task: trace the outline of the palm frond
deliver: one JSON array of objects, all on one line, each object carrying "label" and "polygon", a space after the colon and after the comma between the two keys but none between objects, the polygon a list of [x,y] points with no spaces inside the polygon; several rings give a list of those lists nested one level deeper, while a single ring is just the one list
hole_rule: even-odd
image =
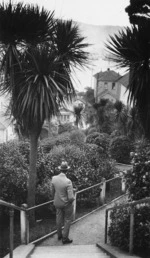
[{"label": "palm frond", "polygon": [[57,51],[58,51],[59,55],[68,69],[70,68],[70,65],[75,67],[82,66],[88,63],[88,57],[89,53],[85,50],[88,46],[87,42],[86,44],[85,42],[85,38],[80,35],[79,27],[75,24],[74,24],[72,20],[69,21],[57,20],[56,25],[56,39],[55,39]]},{"label": "palm frond", "polygon": [[115,62],[116,62],[119,67],[127,68],[130,72],[130,77],[128,87],[129,92],[129,96],[128,101],[133,103],[133,105],[137,107],[141,118],[142,124],[145,129],[145,134],[150,138],[150,108],[149,104],[150,94],[150,86],[149,88],[150,82],[150,36],[149,32],[150,28],[150,23],[148,26],[143,29],[133,26],[131,28],[127,28],[123,31],[122,31],[117,35],[111,36],[109,40],[106,44],[106,48],[111,55],[110,59]]}]

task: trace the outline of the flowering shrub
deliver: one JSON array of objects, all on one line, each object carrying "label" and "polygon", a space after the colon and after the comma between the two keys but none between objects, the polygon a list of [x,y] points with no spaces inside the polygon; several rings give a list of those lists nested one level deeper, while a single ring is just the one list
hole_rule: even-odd
[{"label": "flowering shrub", "polygon": [[112,158],[116,160],[117,162],[122,163],[129,164],[131,160],[130,156],[130,152],[133,151],[133,145],[129,139],[125,136],[114,137],[110,142],[109,151]]}]

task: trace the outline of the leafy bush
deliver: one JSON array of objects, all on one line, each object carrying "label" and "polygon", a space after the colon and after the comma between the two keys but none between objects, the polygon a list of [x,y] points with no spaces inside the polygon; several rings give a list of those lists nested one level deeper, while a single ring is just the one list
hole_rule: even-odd
[{"label": "leafy bush", "polygon": [[108,134],[100,133],[100,135],[99,136],[95,138],[94,142],[97,146],[98,145],[102,152],[107,153],[108,153],[109,141],[109,135]]},{"label": "leafy bush", "polygon": [[58,134],[61,134],[65,132],[70,132],[76,128],[71,124],[73,123],[62,123],[64,124],[60,124],[58,130]]},{"label": "leafy bush", "polygon": [[79,146],[82,146],[84,144],[85,140],[85,135],[82,131],[78,129],[79,130],[73,130],[70,134],[70,138],[71,144]]},{"label": "leafy bush", "polygon": [[73,145],[67,145],[64,147],[60,146],[56,146],[47,156],[49,164],[49,171],[50,175],[56,174],[60,171],[58,171],[58,166],[64,158],[68,163],[71,168],[68,172],[68,175],[75,185],[77,187],[80,189],[82,188],[82,189],[101,181],[101,178],[104,177],[107,179],[113,176],[113,173],[115,173],[115,168],[113,162],[109,159],[104,158],[103,156],[99,154],[98,150],[98,146],[91,144],[85,144],[83,148],[82,149],[77,146]]},{"label": "leafy bush", "polygon": [[131,160],[130,156],[130,152],[133,151],[133,145],[129,139],[125,136],[114,137],[110,142],[109,151],[112,158],[116,160],[117,162],[122,163],[129,164]]},{"label": "leafy bush", "polygon": [[65,132],[63,133],[58,135],[54,137],[55,136],[51,137],[50,137],[41,141],[41,146],[43,149],[44,153],[49,153],[52,149],[54,146],[63,145],[70,143],[70,134],[69,132]]},{"label": "leafy bush", "polygon": [[29,141],[25,140],[27,141],[21,141],[17,142],[17,145],[19,149],[20,154],[25,158],[27,164],[29,164],[29,157],[30,149],[30,145]]},{"label": "leafy bush", "polygon": [[97,132],[97,128],[95,127],[91,127],[87,129],[87,135],[89,135]]},{"label": "leafy bush", "polygon": [[110,138],[115,138],[121,136],[121,134],[120,130],[115,130],[111,133]]},{"label": "leafy bush", "polygon": [[[146,197],[150,197],[150,144],[146,142],[141,144],[139,142],[136,147],[137,147],[137,151],[134,155],[132,160],[133,168],[132,170],[128,170],[125,176],[130,201],[139,200]],[[122,208],[115,210],[111,213],[111,222],[109,230],[109,234],[110,240],[112,244],[127,250],[129,246],[129,232],[130,208]],[[150,250],[150,219],[149,221],[150,215],[150,207],[146,204],[142,204],[139,208],[137,205],[134,209],[134,215],[135,219],[134,228],[134,247],[135,251]]]},{"label": "leafy bush", "polygon": [[36,191],[36,204],[42,203],[50,200],[51,198],[52,200],[51,191],[51,180],[49,178],[45,178],[41,184],[38,184]]},{"label": "leafy bush", "polygon": [[17,143],[13,142],[9,142],[0,145],[0,199],[2,199],[6,201],[11,202],[17,205],[21,205],[22,203],[26,202],[27,188],[28,168],[27,164],[26,163],[26,159],[20,152]]},{"label": "leafy bush", "polygon": [[[112,211],[110,216],[111,222],[108,233],[110,240],[112,244],[125,250],[129,250],[129,242],[130,222],[130,208],[125,207],[127,208],[123,208],[117,209]],[[134,225],[134,237],[133,235],[134,250],[135,252],[148,249],[150,248],[150,236],[149,232],[150,228],[150,224],[149,220],[150,216],[150,207],[148,206],[143,206],[145,207],[135,208],[134,211],[134,216],[135,220]]]},{"label": "leafy bush", "polygon": [[86,143],[90,143],[94,144],[95,142],[95,140],[98,136],[99,138],[100,133],[96,132],[95,132],[91,134],[89,134],[86,138]]},{"label": "leafy bush", "polygon": [[127,170],[126,178],[126,182],[129,193],[130,200],[138,200],[146,197],[150,197],[150,144],[146,143],[140,147],[139,145],[136,153],[135,153],[132,161],[133,167],[133,169],[128,171]]}]

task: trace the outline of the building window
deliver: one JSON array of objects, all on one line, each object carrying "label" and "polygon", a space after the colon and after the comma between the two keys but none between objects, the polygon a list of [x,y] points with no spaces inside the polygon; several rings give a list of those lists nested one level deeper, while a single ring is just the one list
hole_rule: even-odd
[{"label": "building window", "polygon": [[115,82],[113,82],[112,85],[112,89],[115,89]]}]

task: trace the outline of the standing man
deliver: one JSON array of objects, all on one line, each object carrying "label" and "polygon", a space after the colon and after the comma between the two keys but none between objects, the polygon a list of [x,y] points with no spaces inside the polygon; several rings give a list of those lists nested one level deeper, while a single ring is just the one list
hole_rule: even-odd
[{"label": "standing man", "polygon": [[[66,161],[62,161],[61,166],[58,167],[59,171],[60,169],[60,174],[56,176],[53,176],[52,181],[52,193],[54,200],[54,205],[56,209],[56,222],[57,228],[58,240],[62,239],[62,243],[64,244],[68,244],[73,242],[73,240],[69,239],[69,232],[71,223],[73,216],[73,202],[75,198],[74,197],[73,188],[71,180],[67,178],[66,173],[70,167],[68,165]],[[64,229],[62,234],[62,227],[64,223]]]}]

